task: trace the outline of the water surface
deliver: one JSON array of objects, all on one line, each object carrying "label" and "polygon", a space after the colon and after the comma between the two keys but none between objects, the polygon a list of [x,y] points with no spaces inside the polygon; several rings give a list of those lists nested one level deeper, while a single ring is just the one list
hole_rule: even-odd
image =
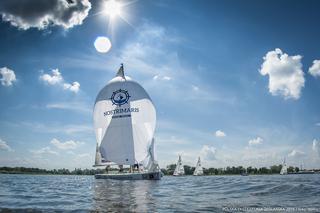
[{"label": "water surface", "polygon": [[282,176],[278,175],[236,176],[211,176],[195,177],[191,176],[177,177],[165,177],[160,181],[135,181],[97,180],[92,176],[70,176],[48,175],[0,175],[0,209],[13,209],[24,210],[29,209],[46,211],[50,210],[95,211],[125,211],[148,212],[204,212],[208,211],[213,212],[269,211],[273,211],[320,212],[320,174],[311,175],[292,175]]}]

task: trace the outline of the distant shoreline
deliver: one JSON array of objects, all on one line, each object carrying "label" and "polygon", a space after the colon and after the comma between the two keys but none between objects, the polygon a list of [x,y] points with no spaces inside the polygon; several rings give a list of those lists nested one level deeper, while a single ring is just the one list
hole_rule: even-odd
[{"label": "distant shoreline", "polygon": [[[92,175],[104,173],[106,169],[79,169],[75,168],[75,169],[71,171],[67,169],[57,169],[49,170],[36,168],[16,167],[0,167],[0,174],[8,174],[39,175]],[[269,168],[264,167],[260,168],[249,167],[245,168],[240,166],[238,167],[214,168],[203,168],[204,176],[217,176],[240,175],[270,175],[279,174],[281,169],[281,165],[277,166],[276,165]],[[172,175],[175,167],[175,163],[166,167],[166,169],[161,169],[164,175],[168,176]],[[187,165],[184,166],[185,171],[185,175],[193,175],[194,168]],[[289,173],[294,173],[300,170],[297,168],[289,167],[288,170]],[[320,173],[320,169],[315,169],[311,171],[313,171],[316,173]],[[108,171],[117,171],[117,169],[112,169]]]}]

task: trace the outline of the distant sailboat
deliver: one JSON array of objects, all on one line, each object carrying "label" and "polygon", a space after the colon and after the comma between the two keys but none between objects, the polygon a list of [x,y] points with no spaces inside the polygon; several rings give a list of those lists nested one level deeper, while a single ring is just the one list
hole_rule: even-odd
[{"label": "distant sailboat", "polygon": [[287,166],[284,158],[284,161],[282,165],[281,172],[280,170],[280,175],[287,175],[288,174],[287,170]]},{"label": "distant sailboat", "polygon": [[[117,74],[99,93],[96,99],[93,113],[94,127],[97,141],[96,148],[95,166],[100,166],[119,165],[119,173],[107,174],[99,174],[95,175],[96,178],[111,179],[135,179],[148,179],[157,180],[161,179],[161,172],[154,154],[154,135],[156,120],[156,111],[152,101],[147,93],[141,85],[134,81],[129,77],[124,75],[123,65],[122,64]],[[122,172],[125,165],[130,167],[130,172]],[[133,172],[134,168],[137,168],[137,172]]]},{"label": "distant sailboat", "polygon": [[184,166],[183,166],[182,162],[181,155],[179,155],[179,158],[175,169],[173,175],[176,176],[181,176],[185,174]]},{"label": "distant sailboat", "polygon": [[199,157],[197,162],[196,167],[193,174],[195,176],[199,176],[203,175],[203,169],[201,163],[200,157]]}]

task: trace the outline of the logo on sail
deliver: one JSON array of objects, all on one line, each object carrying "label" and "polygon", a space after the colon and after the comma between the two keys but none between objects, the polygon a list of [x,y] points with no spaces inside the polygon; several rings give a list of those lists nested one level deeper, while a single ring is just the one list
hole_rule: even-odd
[{"label": "logo on sail", "polygon": [[128,91],[120,89],[118,90],[113,92],[112,97],[111,95],[111,100],[114,106],[115,105],[120,106],[125,104],[128,103],[130,97],[131,97],[128,92]]}]

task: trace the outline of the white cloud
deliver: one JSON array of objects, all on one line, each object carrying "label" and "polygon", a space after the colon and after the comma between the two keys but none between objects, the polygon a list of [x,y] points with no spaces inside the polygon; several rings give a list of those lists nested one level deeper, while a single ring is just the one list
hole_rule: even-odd
[{"label": "white cloud", "polygon": [[12,153],[13,150],[6,142],[1,139],[0,140],[0,150],[9,151],[11,151]]},{"label": "white cloud", "polygon": [[66,83],[63,84],[63,88],[66,90],[69,90],[75,93],[77,93],[79,91],[80,87],[80,83],[78,82],[73,82],[72,84]]},{"label": "white cloud", "polygon": [[320,157],[320,141],[315,139],[314,138],[312,145],[312,150],[318,154]]},{"label": "white cloud", "polygon": [[88,153],[81,153],[83,154],[78,154],[77,157],[80,158],[88,158],[92,156]]},{"label": "white cloud", "polygon": [[309,66],[309,72],[308,70],[309,74],[310,74],[315,77],[320,77],[320,60],[315,60],[314,59],[313,64],[310,68]]},{"label": "white cloud", "polygon": [[0,73],[2,76],[0,80],[2,85],[5,86],[10,86],[16,81],[16,77],[14,71],[6,67],[2,67],[1,69],[0,67]]},{"label": "white cloud", "polygon": [[53,109],[68,110],[81,112],[86,113],[90,113],[91,116],[92,110],[88,105],[87,107],[84,103],[80,103],[74,102],[75,103],[69,102],[61,102],[59,103],[55,103],[47,104],[46,107],[48,109]]},{"label": "white cloud", "polygon": [[23,128],[28,128],[32,131],[34,132],[49,133],[62,133],[71,134],[88,133],[92,133],[93,129],[94,128],[90,125],[83,125],[71,124],[51,123],[28,122],[27,122],[22,122],[18,123],[13,124],[19,126]]},{"label": "white cloud", "polygon": [[36,155],[49,154],[58,155],[58,153],[52,150],[51,149],[51,148],[47,146],[47,147],[42,148],[38,150],[30,150],[30,152]]},{"label": "white cloud", "polygon": [[187,144],[189,142],[181,138],[178,138],[174,136],[169,136],[171,137],[159,137],[157,138],[157,142],[160,146],[162,145],[171,144],[171,145],[175,144],[179,144],[179,145],[183,144]]},{"label": "white cloud", "polygon": [[291,150],[293,151],[289,153],[288,156],[291,157],[301,157],[305,155],[305,153],[301,151],[297,150],[293,149],[295,150]]},{"label": "white cloud", "polygon": [[257,145],[262,144],[263,140],[261,137],[257,137],[257,138],[252,139],[248,141],[249,146]]},{"label": "white cloud", "polygon": [[204,145],[201,150],[201,156],[202,156],[204,160],[210,160],[208,161],[216,160],[216,148],[212,146]]},{"label": "white cloud", "polygon": [[280,95],[287,99],[299,99],[301,95],[301,91],[304,86],[305,80],[301,62],[302,56],[298,55],[293,56],[289,56],[281,51],[281,49],[277,48],[273,51],[269,51],[264,58],[263,56],[264,61],[261,67],[260,74],[264,76],[269,74],[269,92],[273,95]]},{"label": "white cloud", "polygon": [[10,22],[11,25],[19,28],[25,30],[32,28],[44,29],[51,25],[56,26],[61,26],[66,29],[70,28],[76,25],[81,25],[83,21],[88,15],[88,13],[91,8],[91,3],[87,0],[52,0],[48,1],[38,0],[11,0],[9,1],[1,1],[0,6],[0,13],[2,16],[2,20],[5,21]]},{"label": "white cloud", "polygon": [[222,130],[218,130],[215,132],[215,136],[218,137],[225,137],[226,135]]},{"label": "white cloud", "polygon": [[77,142],[72,140],[67,141],[63,143],[58,140],[54,138],[55,139],[52,139],[50,143],[59,149],[66,150],[72,149],[76,149],[78,146],[82,144],[81,142]]},{"label": "white cloud", "polygon": [[153,80],[159,80],[170,81],[172,78],[168,76],[164,76],[156,75],[153,77]]},{"label": "white cloud", "polygon": [[63,78],[59,70],[60,69],[52,69],[52,74],[53,75],[45,74],[40,75],[40,80],[41,80],[51,85],[60,84],[63,80]]},{"label": "white cloud", "polygon": [[50,85],[57,85],[61,86],[64,90],[68,90],[75,93],[78,93],[80,89],[80,83],[76,81],[71,84],[69,83],[64,83],[64,80],[59,69],[52,69],[52,75],[48,74],[41,74],[39,78],[41,80]]}]

